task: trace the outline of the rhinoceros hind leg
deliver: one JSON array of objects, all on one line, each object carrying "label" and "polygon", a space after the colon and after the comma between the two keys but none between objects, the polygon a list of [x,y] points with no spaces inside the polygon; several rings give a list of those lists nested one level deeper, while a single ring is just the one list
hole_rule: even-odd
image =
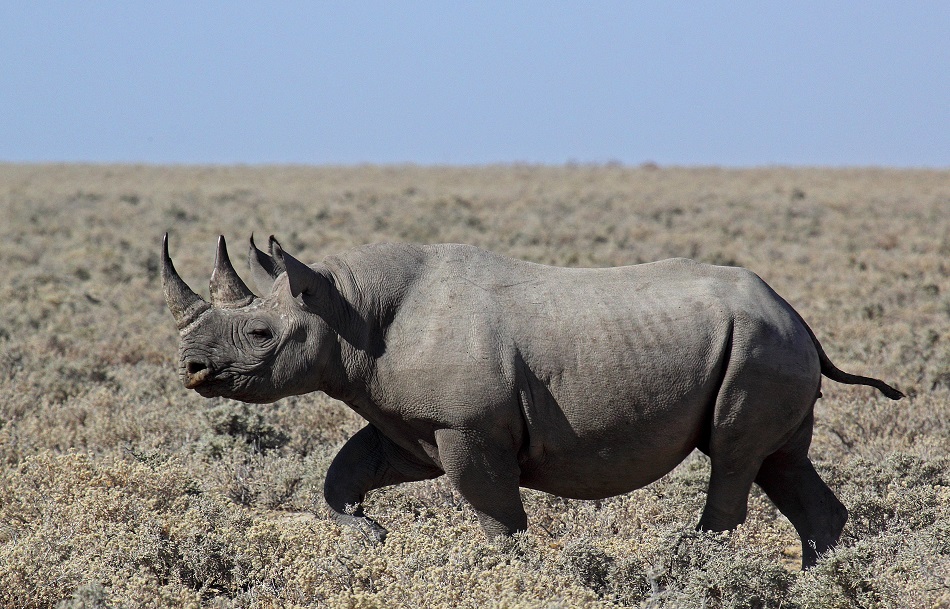
[{"label": "rhinoceros hind leg", "polygon": [[802,544],[802,568],[806,569],[814,565],[821,554],[835,546],[847,519],[847,510],[817,473],[807,455],[807,450],[810,443],[813,419],[810,415],[803,423],[801,428],[787,445],[765,460],[755,481],[766,493],[779,509],[791,522],[799,534]]},{"label": "rhinoceros hind leg", "polygon": [[[711,417],[708,448],[711,464],[711,474],[706,507],[699,524],[700,529],[716,531],[731,529],[745,521],[749,491],[767,459],[778,452],[806,460],[812,423],[811,414],[818,391],[820,375],[811,340],[799,345],[794,344],[796,339],[804,340],[805,334],[793,335],[754,319],[738,319],[734,330],[731,355],[726,367]],[[810,478],[804,482],[815,486]]]},{"label": "rhinoceros hind leg", "polygon": [[746,521],[748,498],[754,478],[759,468],[759,461],[747,462],[725,461],[712,456],[712,468],[706,504],[697,529],[708,531],[723,531],[730,530]]},{"label": "rhinoceros hind leg", "polygon": [[755,397],[762,391],[732,391],[729,386],[740,383],[735,379],[725,384],[718,397],[709,437],[708,452],[710,459],[711,471],[706,504],[697,528],[701,530],[714,531],[730,530],[746,521],[749,492],[763,461],[778,441],[771,438],[776,434],[764,421],[768,409],[756,402]]}]

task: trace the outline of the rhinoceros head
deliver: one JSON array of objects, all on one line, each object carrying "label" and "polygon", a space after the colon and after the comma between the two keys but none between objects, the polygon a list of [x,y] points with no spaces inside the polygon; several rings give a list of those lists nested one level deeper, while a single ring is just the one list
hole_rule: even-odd
[{"label": "rhinoceros head", "polygon": [[321,318],[310,311],[316,291],[325,288],[326,277],[284,252],[277,241],[270,237],[270,256],[259,250],[250,238],[249,261],[255,283],[267,292],[263,298],[256,297],[236,273],[229,259],[224,236],[219,237],[214,268],[210,282],[210,304],[191,290],[178,274],[169,256],[166,233],[163,241],[162,276],[165,299],[180,332],[179,375],[184,385],[206,397],[222,396],[248,402],[267,403],[291,395],[309,392],[319,388],[319,374],[311,373],[327,356],[334,334]]}]

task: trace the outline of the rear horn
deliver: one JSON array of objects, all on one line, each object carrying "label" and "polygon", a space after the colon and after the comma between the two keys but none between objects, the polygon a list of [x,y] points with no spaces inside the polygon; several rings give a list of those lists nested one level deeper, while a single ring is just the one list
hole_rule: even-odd
[{"label": "rear horn", "polygon": [[221,234],[218,240],[214,268],[211,275],[210,284],[211,306],[222,308],[238,308],[248,305],[254,300],[255,296],[238,275],[235,270],[229,258],[226,245],[225,237]]}]

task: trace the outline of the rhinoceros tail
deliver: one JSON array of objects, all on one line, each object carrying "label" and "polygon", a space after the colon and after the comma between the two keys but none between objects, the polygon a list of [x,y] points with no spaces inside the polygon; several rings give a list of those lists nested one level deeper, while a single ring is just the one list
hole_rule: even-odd
[{"label": "rhinoceros tail", "polygon": [[815,342],[821,365],[821,371],[823,375],[837,382],[848,384],[858,384],[870,386],[876,388],[880,391],[887,397],[893,400],[899,400],[905,396],[905,394],[881,380],[876,378],[862,376],[848,373],[841,370],[835,366],[824,352],[817,340]]},{"label": "rhinoceros tail", "polygon": [[870,386],[879,390],[887,397],[893,400],[899,400],[906,396],[902,392],[879,379],[852,374],[840,370],[827,356],[813,331],[797,312],[795,313],[811,337],[818,354],[822,374],[834,381],[845,384],[857,384]]}]

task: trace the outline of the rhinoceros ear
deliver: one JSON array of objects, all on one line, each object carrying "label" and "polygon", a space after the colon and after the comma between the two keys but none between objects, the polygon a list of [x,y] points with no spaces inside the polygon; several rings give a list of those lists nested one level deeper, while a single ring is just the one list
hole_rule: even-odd
[{"label": "rhinoceros ear", "polygon": [[280,272],[271,257],[256,247],[252,234],[250,238],[248,261],[253,281],[259,290],[264,294],[270,293],[275,279]]},{"label": "rhinoceros ear", "polygon": [[287,273],[291,294],[295,298],[301,294],[321,298],[326,296],[329,285],[325,276],[315,271],[289,254],[284,252],[277,240],[272,235],[269,242],[272,259],[279,273],[283,272]]}]

